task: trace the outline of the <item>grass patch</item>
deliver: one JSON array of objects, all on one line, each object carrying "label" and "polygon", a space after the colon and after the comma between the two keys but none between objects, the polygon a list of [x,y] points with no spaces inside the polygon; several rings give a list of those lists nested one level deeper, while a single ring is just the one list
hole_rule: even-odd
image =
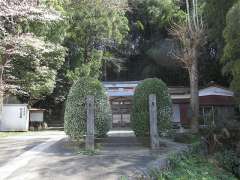
[{"label": "grass patch", "polygon": [[200,135],[193,134],[189,133],[177,133],[174,138],[175,143],[176,142],[188,144],[192,144],[200,141]]},{"label": "grass patch", "polygon": [[90,156],[98,155],[98,150],[91,150],[81,149],[76,153],[78,154]]},{"label": "grass patch", "polygon": [[158,180],[186,180],[190,179],[199,180],[237,180],[237,178],[229,172],[228,172],[217,166],[216,162],[199,155],[192,155],[188,156],[182,156],[181,159],[171,159],[172,165],[172,169],[165,171],[161,173],[157,173],[153,175],[155,178],[156,176]]},{"label": "grass patch", "polygon": [[85,149],[85,143],[83,148],[83,146],[79,146],[77,149],[77,154],[80,154],[90,156],[98,155],[100,150],[102,147],[100,143],[95,143],[95,149],[93,150],[89,150]]}]

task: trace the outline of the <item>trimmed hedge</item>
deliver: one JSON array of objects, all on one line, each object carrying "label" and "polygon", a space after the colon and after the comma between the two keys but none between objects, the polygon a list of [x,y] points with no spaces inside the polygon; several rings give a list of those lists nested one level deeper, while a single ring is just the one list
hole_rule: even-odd
[{"label": "trimmed hedge", "polygon": [[91,95],[95,97],[95,132],[96,136],[101,137],[106,135],[110,128],[111,122],[111,112],[110,107],[107,96],[105,90],[100,81],[89,77],[85,77],[79,79],[71,88],[67,99],[65,111],[64,122],[64,132],[68,135],[73,139],[80,140],[86,133],[86,123],[87,119],[85,106],[86,96]]},{"label": "trimmed hedge", "polygon": [[149,104],[148,99],[150,94],[156,94],[157,100],[157,109],[158,123],[158,127],[159,135],[166,132],[171,128],[172,106],[170,95],[169,95],[167,86],[166,85],[162,80],[155,78],[150,78],[152,79],[147,79],[145,80],[136,87],[135,93],[133,99],[133,107],[131,117],[131,123],[132,127],[135,132],[136,136],[142,137],[149,136],[150,132],[149,121]]}]

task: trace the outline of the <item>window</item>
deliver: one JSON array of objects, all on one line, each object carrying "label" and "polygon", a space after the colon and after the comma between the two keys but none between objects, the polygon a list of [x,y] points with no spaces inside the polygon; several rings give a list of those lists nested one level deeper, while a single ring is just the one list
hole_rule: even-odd
[{"label": "window", "polygon": [[199,124],[202,126],[211,126],[215,124],[215,120],[216,108],[213,106],[202,106],[204,107],[200,107],[200,117]]},{"label": "window", "polygon": [[130,114],[123,114],[122,117],[122,121],[125,123],[130,123]]},{"label": "window", "polygon": [[114,114],[113,117],[113,123],[116,124],[117,124],[121,122],[121,114]]}]

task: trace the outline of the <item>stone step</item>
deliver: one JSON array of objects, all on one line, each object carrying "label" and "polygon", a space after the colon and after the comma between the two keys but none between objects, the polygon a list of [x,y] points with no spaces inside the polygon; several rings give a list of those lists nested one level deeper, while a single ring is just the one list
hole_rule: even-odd
[{"label": "stone step", "polygon": [[108,137],[104,139],[106,143],[107,142],[138,142],[138,139],[135,137]]},{"label": "stone step", "polygon": [[130,129],[113,129],[111,130],[107,133],[108,137],[135,137],[134,131]]},{"label": "stone step", "polygon": [[144,146],[140,143],[130,143],[132,144],[126,143],[102,143],[100,144],[104,147],[141,147]]}]

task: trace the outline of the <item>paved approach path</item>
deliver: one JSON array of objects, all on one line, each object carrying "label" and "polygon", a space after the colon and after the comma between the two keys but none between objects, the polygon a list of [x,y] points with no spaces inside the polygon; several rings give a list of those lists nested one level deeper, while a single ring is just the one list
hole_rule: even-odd
[{"label": "paved approach path", "polygon": [[10,137],[2,138],[0,140],[0,150],[1,148],[0,155],[0,180],[4,179],[8,179],[8,178],[14,171],[18,169],[26,166],[29,162],[51,146],[60,140],[66,137],[64,133],[60,131],[44,131],[46,132],[41,132],[31,133],[26,135],[22,135]]},{"label": "paved approach path", "polygon": [[149,163],[156,159],[159,155],[167,153],[171,149],[172,151],[174,147],[165,147],[157,153],[153,153],[147,148],[141,146],[134,137],[111,137],[103,141],[101,149],[97,155],[91,156],[76,153],[76,151],[69,147],[69,142],[64,133],[60,131],[51,131],[53,132],[40,133],[34,136],[29,136],[0,139],[0,147],[1,151],[0,156],[0,180],[79,180],[117,180],[122,178],[120,177],[128,177],[131,179],[135,179],[146,166]]}]

